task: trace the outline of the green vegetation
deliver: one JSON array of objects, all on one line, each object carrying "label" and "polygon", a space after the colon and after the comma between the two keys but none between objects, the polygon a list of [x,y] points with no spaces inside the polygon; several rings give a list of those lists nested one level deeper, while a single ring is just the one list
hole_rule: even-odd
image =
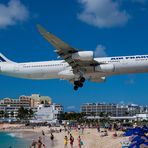
[{"label": "green vegetation", "polygon": [[19,118],[21,120],[27,120],[32,117],[33,117],[34,113],[32,109],[28,109],[30,110],[23,108],[25,107],[21,107],[18,109],[18,113],[17,118]]},{"label": "green vegetation", "polygon": [[62,119],[65,120],[70,120],[68,121],[73,120],[74,120],[78,122],[84,122],[85,120],[85,114],[83,113],[74,113],[76,112],[69,113],[65,112],[62,116]]},{"label": "green vegetation", "polygon": [[4,117],[5,113],[2,109],[0,112],[0,118],[3,117]]}]

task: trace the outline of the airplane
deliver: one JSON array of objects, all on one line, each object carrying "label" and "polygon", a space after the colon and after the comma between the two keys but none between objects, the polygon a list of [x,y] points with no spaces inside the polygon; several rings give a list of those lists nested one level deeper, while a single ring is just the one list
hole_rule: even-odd
[{"label": "airplane", "polygon": [[121,56],[115,57],[102,57],[94,58],[94,52],[92,51],[80,51],[77,49],[72,47],[51,33],[45,30],[41,25],[37,25],[37,27],[41,35],[51,44],[52,44],[55,49],[55,52],[60,56],[58,57],[64,59],[62,60],[47,61],[39,62],[38,62],[17,63],[8,59],[2,54],[0,54],[0,74],[21,78],[33,79],[37,80],[50,79],[60,79],[67,80],[73,84],[74,91],[75,90],[79,90],[77,89],[83,87],[85,80],[89,80],[93,82],[103,82],[107,79],[106,78],[113,75],[124,74],[139,73],[143,73],[148,72],[148,55]]}]

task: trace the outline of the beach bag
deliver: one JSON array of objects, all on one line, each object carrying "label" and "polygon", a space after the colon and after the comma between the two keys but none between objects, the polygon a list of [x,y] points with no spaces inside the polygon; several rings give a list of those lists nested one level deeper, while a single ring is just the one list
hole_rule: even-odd
[{"label": "beach bag", "polygon": [[80,141],[80,145],[84,145],[83,141]]}]

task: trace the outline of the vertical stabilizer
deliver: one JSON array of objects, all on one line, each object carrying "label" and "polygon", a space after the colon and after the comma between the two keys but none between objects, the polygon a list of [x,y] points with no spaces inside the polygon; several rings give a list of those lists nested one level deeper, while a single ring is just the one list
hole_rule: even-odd
[{"label": "vertical stabilizer", "polygon": [[12,61],[7,58],[1,53],[0,54],[0,62],[10,62],[8,63],[14,62]]}]

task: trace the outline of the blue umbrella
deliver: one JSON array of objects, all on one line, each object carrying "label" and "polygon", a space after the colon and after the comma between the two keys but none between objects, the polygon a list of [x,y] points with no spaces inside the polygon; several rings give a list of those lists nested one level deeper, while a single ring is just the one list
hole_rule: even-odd
[{"label": "blue umbrella", "polygon": [[128,129],[124,134],[124,136],[131,136],[136,134],[137,136],[137,134],[142,136],[143,135],[145,134],[148,129],[147,128],[143,128],[137,127],[136,128]]},{"label": "blue umbrella", "polygon": [[130,144],[129,148],[140,148],[140,146],[143,146],[148,147],[148,136],[144,135],[147,133],[148,133],[148,127],[144,126],[142,128],[138,127],[129,129],[124,133],[124,136],[132,136],[131,140],[131,144]]}]

